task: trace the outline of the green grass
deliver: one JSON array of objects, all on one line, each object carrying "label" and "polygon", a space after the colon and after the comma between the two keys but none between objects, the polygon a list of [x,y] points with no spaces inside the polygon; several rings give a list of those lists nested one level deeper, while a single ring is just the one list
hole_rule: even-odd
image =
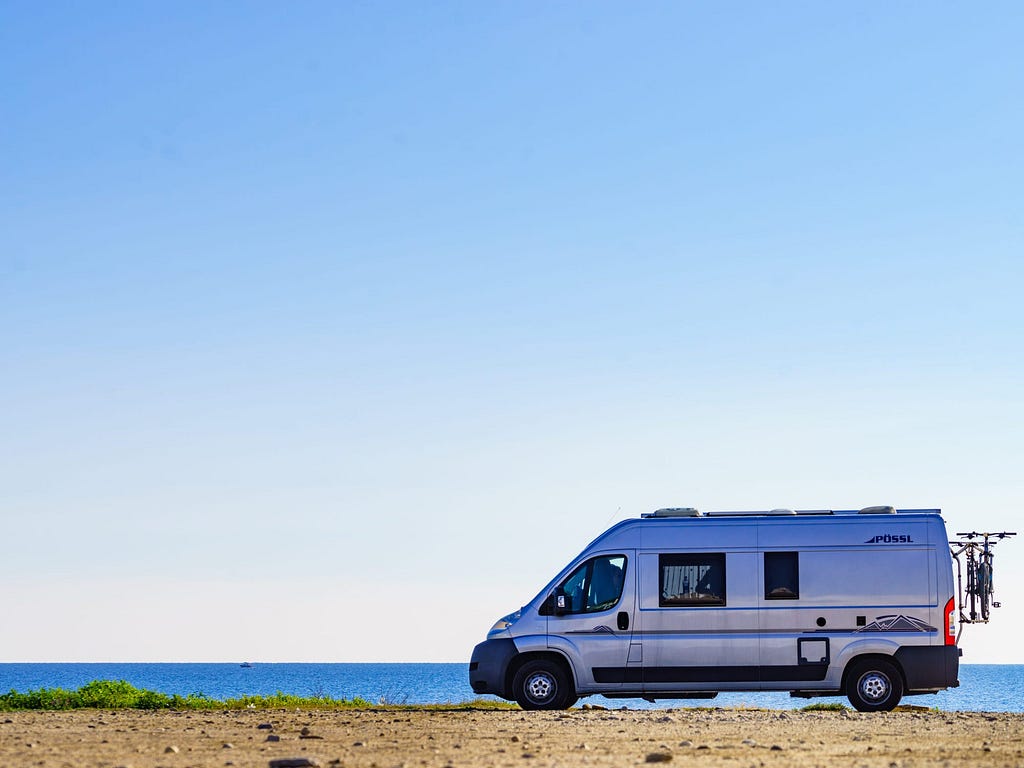
[{"label": "green grass", "polygon": [[805,712],[822,711],[846,711],[850,709],[845,704],[838,702],[831,702],[827,703],[815,703],[801,708],[801,711]]},{"label": "green grass", "polygon": [[270,696],[256,695],[218,700],[198,692],[186,696],[172,695],[137,688],[125,681],[93,681],[75,690],[56,688],[44,688],[21,693],[13,690],[6,694],[0,694],[0,711],[33,710],[106,709],[179,710],[286,709],[386,709],[391,710],[414,709],[511,709],[517,706],[509,703],[482,699],[454,704],[432,705],[375,705],[363,698],[336,699],[321,695],[304,697],[278,692]]}]

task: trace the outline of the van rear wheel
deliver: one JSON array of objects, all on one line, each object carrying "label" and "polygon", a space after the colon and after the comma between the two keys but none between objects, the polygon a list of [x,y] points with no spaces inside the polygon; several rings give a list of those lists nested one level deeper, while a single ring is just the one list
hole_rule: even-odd
[{"label": "van rear wheel", "polygon": [[904,688],[901,674],[893,664],[883,659],[870,659],[853,663],[847,674],[846,693],[852,705],[860,712],[890,711],[897,706],[902,697]]},{"label": "van rear wheel", "polygon": [[569,708],[577,699],[566,673],[562,666],[552,661],[541,659],[526,662],[518,671],[513,680],[513,696],[524,710],[549,710]]}]

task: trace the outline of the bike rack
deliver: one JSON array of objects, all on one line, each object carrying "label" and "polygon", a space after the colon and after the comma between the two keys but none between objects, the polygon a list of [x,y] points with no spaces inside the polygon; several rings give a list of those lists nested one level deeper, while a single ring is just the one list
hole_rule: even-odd
[{"label": "bike rack", "polygon": [[[990,617],[989,608],[1000,608],[1001,603],[992,599],[994,595],[993,576],[993,554],[992,549],[1000,540],[1017,535],[1015,532],[971,532],[957,532],[958,540],[949,542],[951,554],[957,565],[957,584],[960,628],[956,638],[958,643],[965,624],[988,623]],[[967,584],[966,590],[963,583],[964,567],[961,561],[962,555],[966,563]],[[969,601],[970,607],[969,613],[965,613],[965,604]]]}]

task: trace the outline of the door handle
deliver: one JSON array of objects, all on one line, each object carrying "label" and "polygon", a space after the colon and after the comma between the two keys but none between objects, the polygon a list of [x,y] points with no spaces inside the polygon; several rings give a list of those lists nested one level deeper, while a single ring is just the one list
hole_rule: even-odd
[{"label": "door handle", "polygon": [[617,626],[619,630],[623,631],[629,629],[629,616],[628,612],[624,611],[620,611],[617,615]]}]

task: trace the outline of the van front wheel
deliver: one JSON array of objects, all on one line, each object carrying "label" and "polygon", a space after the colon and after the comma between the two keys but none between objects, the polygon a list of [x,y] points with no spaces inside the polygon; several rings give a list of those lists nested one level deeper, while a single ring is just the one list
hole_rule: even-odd
[{"label": "van front wheel", "polygon": [[550,710],[567,708],[576,701],[575,693],[571,688],[568,678],[563,668],[555,662],[541,659],[525,663],[518,671],[513,680],[513,695],[523,710]]},{"label": "van front wheel", "polygon": [[891,663],[882,659],[871,659],[857,662],[850,667],[847,678],[846,689],[847,696],[853,706],[860,712],[890,711],[897,706],[903,695],[903,682],[899,670]]}]

